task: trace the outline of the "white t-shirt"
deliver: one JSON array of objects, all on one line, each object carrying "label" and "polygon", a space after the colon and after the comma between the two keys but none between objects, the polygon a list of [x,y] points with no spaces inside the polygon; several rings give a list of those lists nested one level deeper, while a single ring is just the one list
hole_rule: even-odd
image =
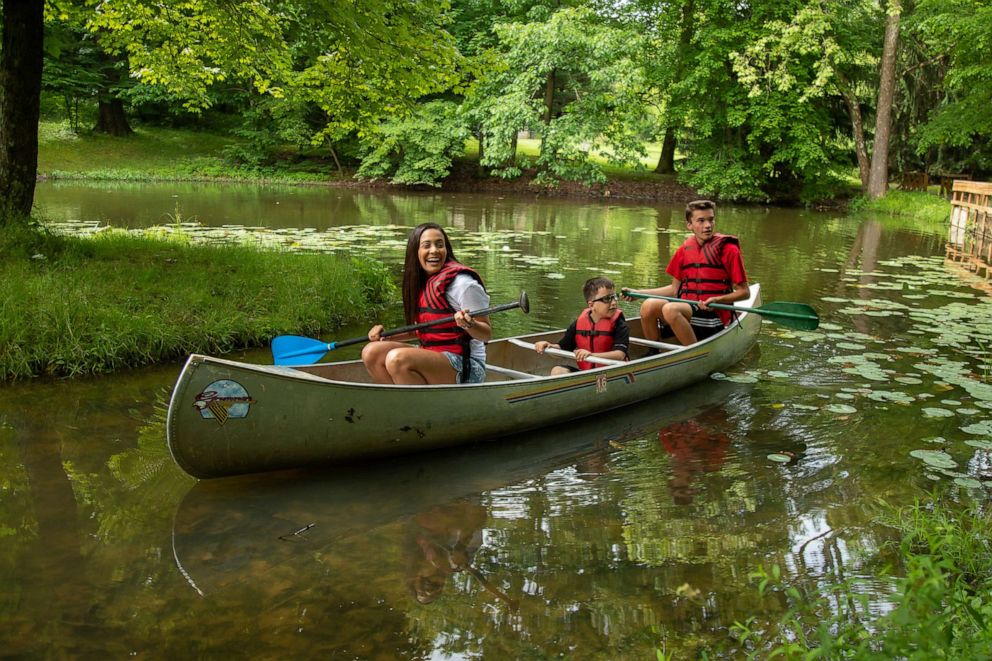
[{"label": "white t-shirt", "polygon": [[[454,310],[461,310],[466,309],[470,311],[483,309],[489,306],[491,298],[479,282],[473,277],[465,273],[460,273],[455,277],[446,290],[445,296],[448,303]],[[470,345],[471,356],[485,363],[486,358],[485,343],[473,338]]]}]

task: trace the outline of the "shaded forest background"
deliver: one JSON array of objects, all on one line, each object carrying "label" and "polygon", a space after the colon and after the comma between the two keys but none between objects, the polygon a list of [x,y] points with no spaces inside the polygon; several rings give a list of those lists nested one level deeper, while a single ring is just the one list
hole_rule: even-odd
[{"label": "shaded forest background", "polygon": [[[330,178],[349,174],[401,184],[439,185],[470,148],[479,176],[511,179],[526,176],[541,184],[604,182],[611,167],[640,168],[650,143],[662,147],[652,171],[714,197],[754,201],[810,201],[847,193],[853,184],[868,198],[882,197],[896,172],[968,173],[978,178],[992,172],[992,32],[992,6],[985,0],[641,0],[421,0],[302,1],[282,0],[173,2],[68,0],[3,0],[3,63],[0,67],[0,194],[4,194],[5,218],[29,216],[37,167],[37,122],[42,112],[64,118],[72,131],[108,133],[126,139],[135,124],[192,127],[236,136],[225,154],[232,168],[265,168],[291,158],[323,163]],[[521,135],[540,138],[538,151],[522,158],[517,146]]]}]

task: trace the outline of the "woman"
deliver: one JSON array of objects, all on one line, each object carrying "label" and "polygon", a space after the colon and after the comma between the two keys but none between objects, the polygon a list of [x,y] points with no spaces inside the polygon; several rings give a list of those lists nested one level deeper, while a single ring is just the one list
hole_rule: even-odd
[{"label": "woman", "polygon": [[[374,382],[388,384],[436,384],[477,383],[485,380],[485,344],[493,336],[488,316],[473,318],[467,312],[488,307],[489,297],[478,274],[455,260],[449,238],[437,223],[424,223],[415,228],[409,236],[406,252],[403,283],[403,299],[406,322],[410,325],[454,315],[454,321],[425,328],[413,333],[392,336],[389,340],[382,337],[383,325],[375,325],[368,333],[369,342],[362,351],[362,359]],[[397,341],[414,337],[420,341],[420,348]]]}]

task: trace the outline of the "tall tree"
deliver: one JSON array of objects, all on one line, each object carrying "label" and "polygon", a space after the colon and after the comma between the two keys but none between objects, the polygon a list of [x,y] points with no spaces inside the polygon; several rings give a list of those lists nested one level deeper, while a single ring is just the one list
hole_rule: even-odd
[{"label": "tall tree", "polygon": [[40,97],[43,61],[43,22],[44,0],[2,0],[2,48],[0,58],[0,225],[26,222],[31,212],[37,172],[38,150],[38,125],[40,110]]},{"label": "tall tree", "polygon": [[523,129],[539,129],[542,138],[541,151],[535,163],[539,178],[550,183],[560,178],[602,181],[602,171],[588,159],[593,149],[598,149],[614,163],[634,163],[644,154],[640,130],[646,123],[641,96],[644,86],[643,68],[634,56],[643,52],[640,36],[632,30],[608,25],[588,9],[564,8],[549,15],[548,19],[496,25],[498,56],[492,69],[472,86],[465,109],[476,117],[484,132],[484,162],[504,176],[515,176],[520,170],[506,165],[513,136]]},{"label": "tall tree", "polygon": [[901,8],[901,0],[889,0],[885,28],[879,85],[874,142],[872,153],[871,168],[867,192],[869,198],[880,198],[886,194],[888,187],[888,153],[891,134],[891,119],[896,87],[895,75]]}]

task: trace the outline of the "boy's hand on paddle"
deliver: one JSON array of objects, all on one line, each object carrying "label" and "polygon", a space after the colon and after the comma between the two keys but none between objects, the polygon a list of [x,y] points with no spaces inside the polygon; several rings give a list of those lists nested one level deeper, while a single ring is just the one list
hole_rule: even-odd
[{"label": "boy's hand on paddle", "polygon": [[544,341],[543,340],[535,343],[534,346],[535,351],[539,354],[543,354],[546,349],[550,346],[550,342]]},{"label": "boy's hand on paddle", "polygon": [[631,290],[625,287],[620,289],[620,295],[623,300],[629,302],[633,302],[636,300],[627,293]]},{"label": "boy's hand on paddle", "polygon": [[576,349],[574,352],[577,361],[583,361],[591,355],[590,351],[583,349]]}]

